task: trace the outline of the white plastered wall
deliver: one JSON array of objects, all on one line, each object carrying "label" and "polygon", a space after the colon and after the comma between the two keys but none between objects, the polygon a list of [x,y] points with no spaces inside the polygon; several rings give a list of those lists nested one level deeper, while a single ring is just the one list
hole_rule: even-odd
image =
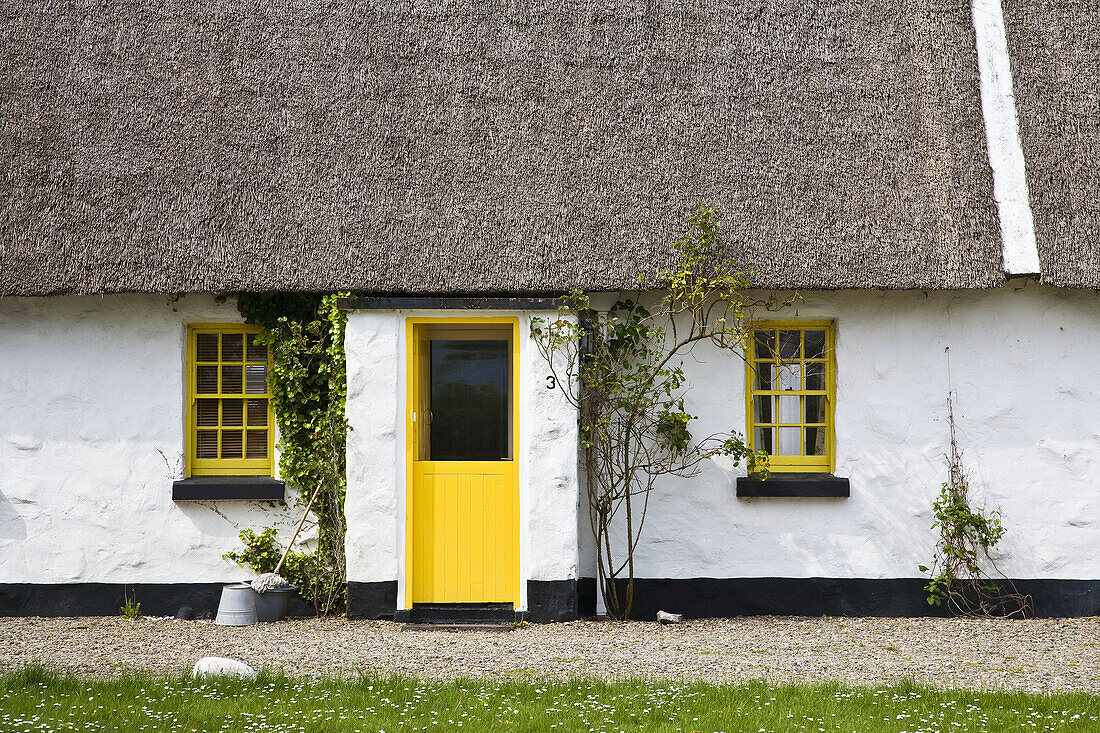
[{"label": "white plastered wall", "polygon": [[[518,452],[520,508],[520,572],[522,580],[563,580],[577,578],[578,553],[577,521],[578,497],[576,453],[577,443],[576,413],[560,393],[547,387],[548,368],[529,337],[531,318],[555,314],[501,311],[458,312],[454,311],[357,311],[349,313],[345,342],[348,370],[347,416],[352,429],[348,436],[347,549],[348,580],[354,582],[398,581],[398,606],[405,605],[405,510],[406,318],[516,317],[519,321],[520,374],[519,378],[520,436]],[[526,608],[526,583],[521,583],[521,610]]]},{"label": "white plastered wall", "polygon": [[[1100,295],[1089,291],[1060,291],[1029,283],[987,292],[842,292],[805,294],[805,300],[776,318],[836,319],[836,475],[851,478],[850,499],[737,499],[734,479],[745,471],[712,461],[695,479],[664,481],[655,493],[637,557],[638,578],[813,577],[895,578],[920,576],[917,566],[930,560],[934,545],[931,506],[946,476],[948,353],[956,405],[957,434],[975,503],[1003,509],[1002,571],[1015,578],[1096,579],[1100,563],[1100,385],[1093,376],[1100,357]],[[740,358],[698,345],[684,363],[691,385],[686,409],[700,418],[691,425],[696,436],[729,429],[745,432],[744,367]],[[584,536],[582,575],[594,574],[589,539]]]},{"label": "white plastered wall", "polygon": [[0,579],[8,583],[126,582],[164,583],[219,582],[250,577],[248,571],[221,556],[240,547],[238,533],[245,528],[275,527],[292,531],[298,513],[277,502],[172,502],[172,480],[181,477],[184,442],[184,380],[187,324],[201,322],[239,323],[241,318],[232,299],[218,305],[212,295],[192,294],[175,299],[162,296],[128,295],[37,298],[0,298]]}]

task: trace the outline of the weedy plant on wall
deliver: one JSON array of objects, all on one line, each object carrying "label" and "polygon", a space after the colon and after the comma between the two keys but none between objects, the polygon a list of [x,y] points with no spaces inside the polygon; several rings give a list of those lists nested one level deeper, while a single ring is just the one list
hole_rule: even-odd
[{"label": "weedy plant on wall", "polygon": [[[991,554],[1005,534],[1000,511],[974,508],[970,503],[968,478],[963,466],[956,436],[953,396],[948,394],[948,422],[950,434],[950,451],[947,457],[948,481],[942,484],[940,493],[933,505],[934,527],[940,534],[931,567],[920,565],[919,570],[932,576],[925,588],[929,605],[939,606],[944,604],[952,615],[974,617],[1033,617],[1032,597],[1018,592],[1014,584],[1000,572]],[[987,567],[999,577],[991,580]]]},{"label": "weedy plant on wall", "polygon": [[695,476],[703,460],[725,455],[735,466],[745,462],[750,470],[767,476],[767,455],[751,451],[742,435],[733,430],[696,440],[689,429],[694,416],[685,411],[684,396],[688,386],[681,359],[695,345],[703,341],[739,356],[752,329],[751,313],[758,308],[773,310],[792,301],[750,301],[744,294],[749,278],[724,260],[720,226],[713,210],[700,204],[690,216],[688,232],[674,244],[679,260],[673,268],[660,273],[661,293],[644,302],[640,292],[621,294],[607,310],[596,309],[588,292],[573,291],[565,297],[557,319],[532,319],[532,337],[551,369],[556,385],[579,413],[584,480],[592,531],[596,542],[599,586],[609,617],[629,619],[634,599],[635,559],[653,488],[663,476]]},{"label": "weedy plant on wall", "polygon": [[120,607],[120,614],[125,618],[133,620],[141,618],[141,604],[136,599],[136,593],[131,596],[124,587],[124,605]]}]

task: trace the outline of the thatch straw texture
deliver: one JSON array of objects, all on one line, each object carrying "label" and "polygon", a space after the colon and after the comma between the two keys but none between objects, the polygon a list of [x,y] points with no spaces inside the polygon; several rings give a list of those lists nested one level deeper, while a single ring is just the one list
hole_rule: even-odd
[{"label": "thatch straw texture", "polygon": [[693,0],[373,2],[16,0],[0,11],[0,294],[346,288],[379,292],[548,292],[575,286],[611,290],[661,268],[691,206],[702,199],[720,211],[738,264],[756,270],[758,285],[809,288],[965,288],[994,286],[1002,281],[1000,244],[980,112],[976,56],[968,2]]},{"label": "thatch straw texture", "polygon": [[1030,199],[1033,212],[1043,281],[1058,286],[1100,288],[1100,0],[1005,0],[1004,11]]}]

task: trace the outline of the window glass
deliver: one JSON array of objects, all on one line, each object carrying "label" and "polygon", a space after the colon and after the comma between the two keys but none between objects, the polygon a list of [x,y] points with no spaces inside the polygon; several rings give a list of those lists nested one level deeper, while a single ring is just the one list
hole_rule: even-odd
[{"label": "window glass", "polygon": [[814,390],[821,391],[825,390],[825,363],[807,363],[805,366],[805,386],[806,390]]},{"label": "window glass", "polygon": [[265,399],[250,399],[247,401],[248,407],[247,406],[248,423],[249,427],[263,426],[267,426],[268,401]]},{"label": "window glass", "polygon": [[222,362],[239,362],[243,361],[243,334],[237,333],[227,333],[222,335]]},{"label": "window glass", "polygon": [[773,375],[775,368],[774,364],[770,362],[758,362],[755,363],[756,389],[761,390],[769,390],[773,389]]},{"label": "window glass", "polygon": [[826,332],[823,330],[809,330],[804,332],[805,336],[805,358],[811,359],[817,359],[824,358],[826,343]]}]

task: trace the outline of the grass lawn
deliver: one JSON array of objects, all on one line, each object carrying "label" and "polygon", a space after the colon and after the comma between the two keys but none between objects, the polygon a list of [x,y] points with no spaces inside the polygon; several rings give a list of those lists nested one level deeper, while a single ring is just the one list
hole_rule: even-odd
[{"label": "grass lawn", "polygon": [[224,679],[197,681],[185,676],[129,675],[102,680],[58,674],[37,666],[18,672],[0,675],[0,731],[274,731],[508,731],[804,731],[885,732],[1100,731],[1100,696],[1074,693],[1043,696],[1014,693],[940,691],[909,684],[877,688],[849,688],[836,685],[771,685],[759,682],[736,686],[580,680],[569,682],[429,682],[399,677],[365,676],[357,680],[308,681],[265,675],[254,681]]}]

